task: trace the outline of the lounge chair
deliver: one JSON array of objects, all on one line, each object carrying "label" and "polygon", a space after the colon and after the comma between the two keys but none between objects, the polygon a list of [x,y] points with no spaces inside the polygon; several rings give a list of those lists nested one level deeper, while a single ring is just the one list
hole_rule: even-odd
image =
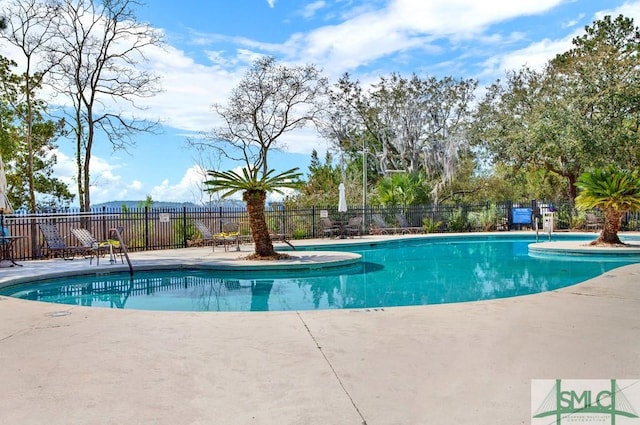
[{"label": "lounge chair", "polygon": [[294,250],[296,249],[294,245],[292,245],[287,236],[285,233],[277,233],[273,232],[269,232],[272,242],[282,242],[288,245]]},{"label": "lounge chair", "polygon": [[197,220],[194,223],[197,229],[201,236],[201,240],[204,245],[211,244],[215,244],[213,232],[210,230],[204,222]]},{"label": "lounge chair", "polygon": [[322,219],[321,217],[322,235],[323,237],[327,236],[328,237],[336,236],[340,234],[341,232],[341,227],[338,225],[332,222],[329,218],[323,217]]},{"label": "lounge chair", "polygon": [[[89,256],[91,265],[94,255],[96,258],[98,266],[100,255],[109,253],[111,263],[115,263],[115,258],[114,249],[118,249],[121,248],[119,242],[112,240],[98,241],[87,229],[75,228],[70,230],[84,249],[84,255]],[[120,251],[121,262],[124,263],[122,251]]]},{"label": "lounge chair", "polygon": [[371,218],[370,231],[370,235],[374,235],[393,234],[398,232],[398,228],[388,226],[382,217],[378,214],[374,214]]},{"label": "lounge chair", "polygon": [[408,233],[415,234],[419,233],[423,231],[423,227],[413,226],[411,225],[403,214],[397,213],[395,217],[398,221],[400,228],[401,233]]},{"label": "lounge chair", "polygon": [[39,223],[39,228],[43,236],[45,245],[44,247],[47,251],[49,255],[54,257],[59,256],[66,260],[72,260],[75,256],[84,252],[84,248],[77,246],[71,246],[67,245],[64,239],[61,235],[56,225],[45,223]]},{"label": "lounge chair", "polygon": [[363,216],[356,216],[349,219],[348,223],[344,226],[344,232],[347,236],[351,237],[358,236],[362,237],[362,226]]}]

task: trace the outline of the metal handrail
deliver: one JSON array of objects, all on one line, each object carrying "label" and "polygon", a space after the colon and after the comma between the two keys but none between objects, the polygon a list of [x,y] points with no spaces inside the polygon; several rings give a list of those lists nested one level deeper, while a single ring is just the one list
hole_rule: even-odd
[{"label": "metal handrail", "polygon": [[111,228],[109,232],[111,233],[115,233],[120,244],[120,248],[122,251],[122,253],[126,259],[128,264],[130,276],[133,276],[133,267],[130,258],[129,258],[127,249],[125,244],[122,238],[122,236],[118,228]]}]

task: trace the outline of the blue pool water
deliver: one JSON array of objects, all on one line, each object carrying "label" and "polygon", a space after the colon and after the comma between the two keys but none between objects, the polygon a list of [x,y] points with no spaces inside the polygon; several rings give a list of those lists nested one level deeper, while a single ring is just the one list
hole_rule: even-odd
[{"label": "blue pool water", "polygon": [[388,307],[461,302],[518,296],[552,290],[581,282],[633,261],[622,259],[585,261],[577,257],[535,258],[528,255],[528,244],[535,242],[531,238],[472,237],[468,238],[407,239],[359,246],[340,247],[332,246],[331,250],[346,250],[363,255],[362,264],[320,272],[228,272],[196,270],[137,272],[131,280],[127,274],[66,278],[4,288],[0,294],[31,300],[86,306],[152,310],[209,311],[268,311]]}]

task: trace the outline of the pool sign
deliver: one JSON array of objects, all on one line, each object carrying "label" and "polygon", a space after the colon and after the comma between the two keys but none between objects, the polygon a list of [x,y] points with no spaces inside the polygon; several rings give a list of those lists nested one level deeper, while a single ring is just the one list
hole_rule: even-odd
[{"label": "pool sign", "polygon": [[640,424],[640,419],[636,410],[640,405],[640,380],[592,379],[557,379],[553,380],[540,379],[531,381],[531,389],[532,425],[567,424],[575,425],[592,424],[596,423],[611,425]]},{"label": "pool sign", "polygon": [[532,222],[531,220],[532,210],[531,208],[512,208],[512,224],[531,224]]}]

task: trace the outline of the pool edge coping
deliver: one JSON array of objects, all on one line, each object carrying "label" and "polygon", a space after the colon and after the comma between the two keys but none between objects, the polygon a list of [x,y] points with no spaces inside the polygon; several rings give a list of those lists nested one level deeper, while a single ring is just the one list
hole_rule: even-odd
[{"label": "pool edge coping", "polygon": [[[167,270],[202,270],[226,272],[241,272],[264,271],[266,267],[271,272],[298,271],[312,271],[327,270],[351,266],[362,262],[362,256],[357,253],[333,251],[294,251],[287,253],[297,258],[286,260],[271,260],[242,260],[238,257],[229,259],[207,259],[198,261],[197,259],[137,259],[134,265],[134,277],[136,272]],[[31,282],[75,276],[82,276],[120,274],[128,273],[130,268],[125,264],[108,264],[104,266],[91,265],[86,262],[81,265],[67,270],[50,270],[43,265],[37,269],[30,269],[14,268],[23,272],[18,276],[0,276],[0,289]],[[70,264],[58,262],[63,260],[45,260],[60,266]],[[312,252],[311,258],[307,258],[310,252]]]}]

